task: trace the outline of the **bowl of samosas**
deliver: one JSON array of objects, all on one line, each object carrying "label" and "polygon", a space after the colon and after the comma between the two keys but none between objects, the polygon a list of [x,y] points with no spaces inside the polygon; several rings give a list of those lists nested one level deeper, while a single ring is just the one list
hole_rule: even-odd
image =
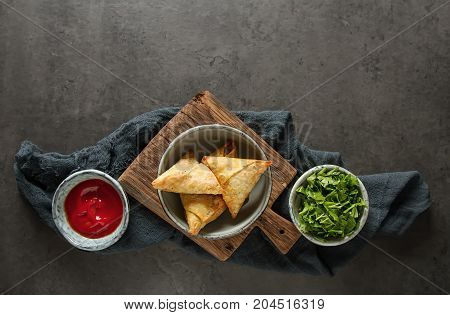
[{"label": "bowl of samosas", "polygon": [[158,171],[158,176],[152,183],[153,188],[157,189],[161,203],[166,213],[173,222],[189,235],[212,239],[226,238],[239,234],[252,224],[266,208],[271,194],[272,183],[270,166],[272,162],[267,160],[263,151],[253,139],[238,129],[223,125],[214,124],[194,127],[178,135],[168,147],[161,159]]}]

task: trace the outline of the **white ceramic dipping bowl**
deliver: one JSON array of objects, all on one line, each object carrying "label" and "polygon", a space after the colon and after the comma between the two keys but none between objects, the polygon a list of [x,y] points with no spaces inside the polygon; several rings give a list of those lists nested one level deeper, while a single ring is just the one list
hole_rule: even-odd
[{"label": "white ceramic dipping bowl", "polygon": [[[66,239],[71,244],[77,248],[88,251],[96,251],[104,249],[110,246],[119,240],[127,228],[129,217],[129,206],[126,194],[119,183],[113,178],[107,174],[97,170],[90,169],[73,173],[64,180],[58,187],[54,195],[52,203],[52,214],[55,224],[59,231]],[[123,213],[122,219],[119,225],[112,233],[100,238],[95,239],[87,238],[74,231],[68,222],[64,206],[66,198],[70,191],[77,185],[82,182],[91,179],[99,179],[111,185],[119,195],[122,201]]]},{"label": "white ceramic dipping bowl", "polygon": [[332,165],[321,165],[310,169],[303,174],[295,183],[290,193],[289,202],[289,208],[291,219],[295,225],[306,239],[318,245],[325,246],[336,246],[344,244],[352,239],[361,231],[365,224],[369,213],[369,200],[367,192],[362,182],[358,178],[359,187],[361,195],[367,206],[363,210],[362,216],[358,223],[357,227],[352,234],[348,235],[341,239],[333,239],[325,241],[314,237],[301,229],[299,222],[298,215],[300,204],[300,200],[299,195],[296,191],[298,187],[305,184],[308,177],[312,174],[319,171],[324,168],[331,169],[337,169],[345,173],[355,175],[340,166]]}]

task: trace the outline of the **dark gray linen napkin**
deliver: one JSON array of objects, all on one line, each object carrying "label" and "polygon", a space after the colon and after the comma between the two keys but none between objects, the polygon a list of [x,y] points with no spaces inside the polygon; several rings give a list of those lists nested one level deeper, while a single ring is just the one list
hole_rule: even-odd
[{"label": "dark gray linen napkin", "polygon": [[[229,261],[266,269],[314,274],[334,274],[336,268],[344,264],[360,250],[365,243],[364,239],[369,239],[378,234],[394,236],[403,234],[419,214],[426,210],[431,204],[428,186],[417,171],[404,172],[359,176],[367,189],[370,201],[369,217],[361,235],[344,245],[333,247],[319,247],[302,238],[297,242],[287,255],[280,254],[258,229],[254,230]],[[179,108],[170,107],[148,112],[134,118],[94,145],[80,150],[69,155],[42,152],[37,146],[28,141],[24,141],[16,155],[14,167],[18,189],[31,205],[46,225],[56,230],[51,213],[51,202],[54,192],[61,181],[75,171],[94,168],[103,171],[116,178],[122,173],[153,136],[178,112]],[[296,140],[291,113],[283,111],[267,111],[265,112],[236,112],[237,116],[253,129],[288,161],[298,169],[298,175],[316,165],[325,164],[343,165],[340,153],[311,150]],[[192,252],[212,258],[188,238],[171,227],[134,200],[130,199],[132,211],[127,231],[117,243],[102,252],[117,252],[144,248],[167,239],[177,243]],[[273,205],[272,209],[287,218],[289,186]]]}]

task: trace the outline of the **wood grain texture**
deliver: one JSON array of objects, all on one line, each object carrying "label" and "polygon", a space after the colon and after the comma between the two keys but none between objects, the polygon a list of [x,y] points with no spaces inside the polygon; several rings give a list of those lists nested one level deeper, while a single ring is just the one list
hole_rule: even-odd
[{"label": "wood grain texture", "polygon": [[179,229],[166,214],[161,204],[156,190],[152,187],[151,183],[157,176],[158,168],[161,158],[169,144],[182,132],[199,125],[214,124],[223,124],[239,129],[255,140],[265,153],[268,159],[274,161],[271,167],[272,175],[272,191],[267,208],[256,222],[240,234],[230,238],[217,240],[209,240],[184,234],[218,259],[224,261],[229,258],[245,239],[254,227],[259,227],[282,253],[287,253],[299,238],[300,234],[292,222],[288,221],[269,209],[274,202],[296,174],[296,170],[279,154],[272,148],[257,134],[236,116],[225,108],[210,92],[206,91],[198,94],[171,119],[150,142],[120,177],[119,181],[127,193],[175,228]]},{"label": "wood grain texture", "polygon": [[256,224],[264,233],[278,249],[281,253],[286,254],[291,248],[294,243],[299,239],[300,235],[299,231],[292,223],[292,222],[280,216],[271,209],[267,208],[256,222]]}]

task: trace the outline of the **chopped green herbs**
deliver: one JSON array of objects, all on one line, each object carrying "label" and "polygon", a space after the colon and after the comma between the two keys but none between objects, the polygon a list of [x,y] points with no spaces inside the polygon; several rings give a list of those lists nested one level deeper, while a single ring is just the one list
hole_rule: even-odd
[{"label": "chopped green herbs", "polygon": [[310,175],[303,186],[300,186],[297,190],[300,196],[299,222],[301,230],[321,240],[341,239],[350,234],[356,229],[366,204],[361,196],[358,179],[354,176],[343,172],[338,169],[330,169],[324,168],[319,171]]}]

